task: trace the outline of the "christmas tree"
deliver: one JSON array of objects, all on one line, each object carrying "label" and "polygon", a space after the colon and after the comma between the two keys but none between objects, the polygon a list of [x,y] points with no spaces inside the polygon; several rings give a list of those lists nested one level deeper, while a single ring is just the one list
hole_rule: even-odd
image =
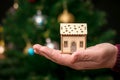
[{"label": "christmas tree", "polygon": [[14,5],[7,13],[7,17],[3,20],[4,36],[4,38],[2,38],[2,42],[4,39],[5,46],[4,59],[0,59],[0,80],[102,80],[108,80],[112,79],[112,77],[109,70],[105,69],[95,70],[88,70],[90,71],[83,70],[79,71],[73,70],[67,67],[59,65],[50,61],[43,57],[35,54],[36,55],[28,55],[28,51],[32,46],[32,45],[36,43],[49,46],[56,49],[61,49],[59,48],[60,40],[60,31],[59,33],[60,27],[60,22],[64,22],[87,23],[88,27],[87,46],[87,47],[103,42],[109,42],[114,43],[113,39],[115,34],[114,30],[106,29],[102,26],[107,22],[105,18],[106,14],[102,11],[96,10],[90,0],[15,0]]}]

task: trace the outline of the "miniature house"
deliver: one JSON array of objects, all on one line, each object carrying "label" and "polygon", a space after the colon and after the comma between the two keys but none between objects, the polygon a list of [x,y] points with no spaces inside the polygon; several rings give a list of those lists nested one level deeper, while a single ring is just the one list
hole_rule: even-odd
[{"label": "miniature house", "polygon": [[87,30],[87,24],[85,23],[61,23],[60,26],[61,41],[61,49],[63,53],[72,53],[76,51],[77,50],[85,49],[86,48],[86,44]]}]

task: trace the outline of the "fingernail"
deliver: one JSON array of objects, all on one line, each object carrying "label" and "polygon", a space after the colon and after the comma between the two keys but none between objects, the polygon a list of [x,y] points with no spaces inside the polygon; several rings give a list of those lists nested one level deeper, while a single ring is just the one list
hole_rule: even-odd
[{"label": "fingernail", "polygon": [[35,54],[39,54],[39,51],[38,50],[34,50]]}]

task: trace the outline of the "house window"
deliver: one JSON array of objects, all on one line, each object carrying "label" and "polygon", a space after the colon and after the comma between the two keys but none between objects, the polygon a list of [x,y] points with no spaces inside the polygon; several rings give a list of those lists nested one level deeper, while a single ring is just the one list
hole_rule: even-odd
[{"label": "house window", "polygon": [[82,49],[83,45],[83,41],[80,41],[80,46]]},{"label": "house window", "polygon": [[68,41],[64,41],[64,47],[68,47]]}]

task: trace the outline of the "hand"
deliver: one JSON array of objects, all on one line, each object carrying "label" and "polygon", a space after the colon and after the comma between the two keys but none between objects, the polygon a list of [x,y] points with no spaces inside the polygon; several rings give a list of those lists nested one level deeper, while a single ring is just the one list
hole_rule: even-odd
[{"label": "hand", "polygon": [[45,46],[40,46],[42,45],[37,44],[33,46],[34,50],[37,54],[41,55],[51,60],[56,63],[66,66],[70,67],[77,70],[88,69],[92,69],[107,68],[112,68],[114,65],[116,61],[117,55],[118,50],[117,49],[114,45],[107,43],[100,43],[102,44],[98,44],[94,46],[84,49],[86,50],[77,51],[72,54],[65,54],[63,53],[59,50],[52,49]]}]

